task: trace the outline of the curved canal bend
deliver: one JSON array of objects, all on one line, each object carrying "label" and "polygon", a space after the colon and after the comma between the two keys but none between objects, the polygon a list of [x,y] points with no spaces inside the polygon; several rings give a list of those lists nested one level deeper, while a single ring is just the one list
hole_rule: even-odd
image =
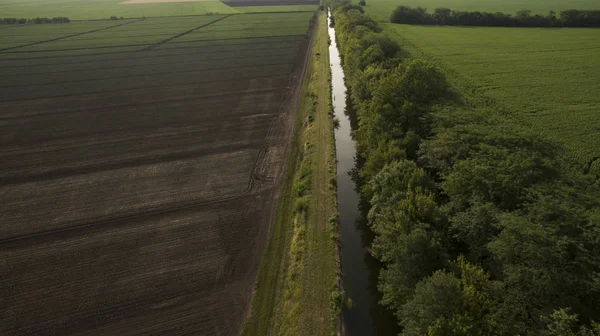
[{"label": "curved canal bend", "polygon": [[397,325],[392,314],[377,303],[380,297],[376,287],[379,264],[368,252],[365,246],[370,244],[370,231],[366,226],[366,222],[360,208],[361,199],[355,182],[351,176],[356,166],[356,151],[354,142],[351,136],[352,129],[349,115],[346,115],[346,89],[343,70],[335,36],[335,29],[330,26],[330,17],[328,12],[328,34],[331,41],[329,48],[329,52],[332,81],[332,95],[335,117],[339,118],[339,126],[335,131],[335,138],[337,161],[337,181],[339,221],[339,230],[341,245],[342,282],[347,296],[351,298],[353,305],[351,309],[344,308],[343,315],[346,336],[398,335]]}]

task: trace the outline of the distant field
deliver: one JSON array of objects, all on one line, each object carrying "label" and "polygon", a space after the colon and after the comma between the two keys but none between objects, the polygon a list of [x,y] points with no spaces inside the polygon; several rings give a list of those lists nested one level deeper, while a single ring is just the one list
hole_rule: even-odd
[{"label": "distant field", "polygon": [[478,28],[398,25],[389,24],[399,35],[406,39],[405,46],[435,57],[460,78],[474,84],[487,95],[508,108],[541,133],[565,143],[571,157],[584,168],[591,159],[600,156],[600,57],[600,29]]},{"label": "distant field", "polygon": [[260,259],[264,250],[286,156],[305,61],[312,13],[272,13],[113,20],[3,27],[0,37],[0,238],[0,335],[237,335],[247,310]]},{"label": "distant field", "polygon": [[[230,17],[226,20],[220,21],[224,16],[217,15],[170,18],[149,18],[141,20],[128,20],[81,22],[77,22],[66,24],[49,24],[42,27],[38,25],[27,25],[14,29],[0,40],[0,58],[32,57],[31,52],[37,52],[40,57],[62,51],[86,50],[91,53],[102,50],[110,52],[115,48],[133,47],[139,49],[150,46],[180,33],[203,25],[207,26],[185,35],[169,41],[171,43],[229,39],[234,38],[239,39],[253,37],[286,36],[305,35],[307,31],[307,23],[312,16],[313,12],[303,12],[299,13],[291,13],[236,15]],[[47,42],[43,42],[53,39],[61,39]],[[82,34],[77,36],[70,36],[75,34]]]},{"label": "distant field", "polygon": [[0,16],[5,17],[29,18],[65,16],[73,20],[107,19],[113,16],[129,18],[169,16],[198,15],[203,15],[209,12],[224,14],[238,13],[238,11],[218,1],[179,2],[163,3],[131,4],[121,4],[122,0],[34,0],[30,1],[0,0]]},{"label": "distant field", "polygon": [[378,20],[389,22],[389,18],[393,10],[398,6],[402,5],[414,7],[420,6],[432,11],[436,8],[444,7],[455,10],[474,11],[481,11],[514,13],[519,10],[524,9],[529,9],[536,13],[546,14],[551,10],[558,12],[562,10],[573,9],[600,9],[600,1],[594,0],[521,0],[422,0],[367,0],[367,12],[372,15],[376,16]]}]

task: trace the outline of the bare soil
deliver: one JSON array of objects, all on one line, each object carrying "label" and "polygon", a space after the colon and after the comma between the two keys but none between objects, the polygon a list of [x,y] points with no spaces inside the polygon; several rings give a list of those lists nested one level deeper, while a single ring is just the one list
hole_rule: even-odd
[{"label": "bare soil", "polygon": [[[273,46],[291,44],[296,56],[271,56],[274,65],[264,64],[264,57],[245,57],[246,45],[236,51],[227,46],[216,50],[188,47],[89,56],[0,60],[3,94],[0,98],[0,280],[0,335],[237,335],[245,316],[257,270],[267,238],[295,111],[288,102],[297,94],[306,50],[303,37],[269,45],[266,37],[255,43],[268,54]],[[204,50],[216,64],[213,69],[197,70],[198,63],[203,63]],[[235,68],[217,61],[234,58]],[[198,62],[178,62],[192,54]]]}]

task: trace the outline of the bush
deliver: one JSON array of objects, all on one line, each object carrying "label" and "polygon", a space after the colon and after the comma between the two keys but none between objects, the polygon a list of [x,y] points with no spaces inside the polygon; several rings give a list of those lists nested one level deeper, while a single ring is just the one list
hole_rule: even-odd
[{"label": "bush", "polygon": [[295,209],[296,213],[301,214],[305,214],[308,212],[309,206],[309,202],[307,198],[305,197],[300,197],[295,200]]}]

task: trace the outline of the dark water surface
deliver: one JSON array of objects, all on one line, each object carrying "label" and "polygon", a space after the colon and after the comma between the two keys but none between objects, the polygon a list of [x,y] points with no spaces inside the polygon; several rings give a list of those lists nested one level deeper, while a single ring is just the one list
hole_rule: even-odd
[{"label": "dark water surface", "polygon": [[372,235],[366,224],[364,213],[369,207],[362,202],[357,190],[354,176],[356,171],[356,151],[354,142],[351,135],[352,127],[350,117],[351,113],[347,113],[346,90],[340,56],[335,39],[335,29],[329,26],[328,31],[331,42],[329,49],[330,61],[332,76],[332,94],[335,115],[340,121],[340,126],[335,132],[337,163],[337,175],[338,207],[340,218],[339,230],[341,243],[341,252],[342,280],[345,292],[351,299],[353,303],[352,309],[345,309],[343,313],[346,333],[348,336],[397,335],[398,331],[393,316],[377,303],[381,299],[376,287],[379,264],[368,252],[365,246],[369,245],[372,239]]}]

